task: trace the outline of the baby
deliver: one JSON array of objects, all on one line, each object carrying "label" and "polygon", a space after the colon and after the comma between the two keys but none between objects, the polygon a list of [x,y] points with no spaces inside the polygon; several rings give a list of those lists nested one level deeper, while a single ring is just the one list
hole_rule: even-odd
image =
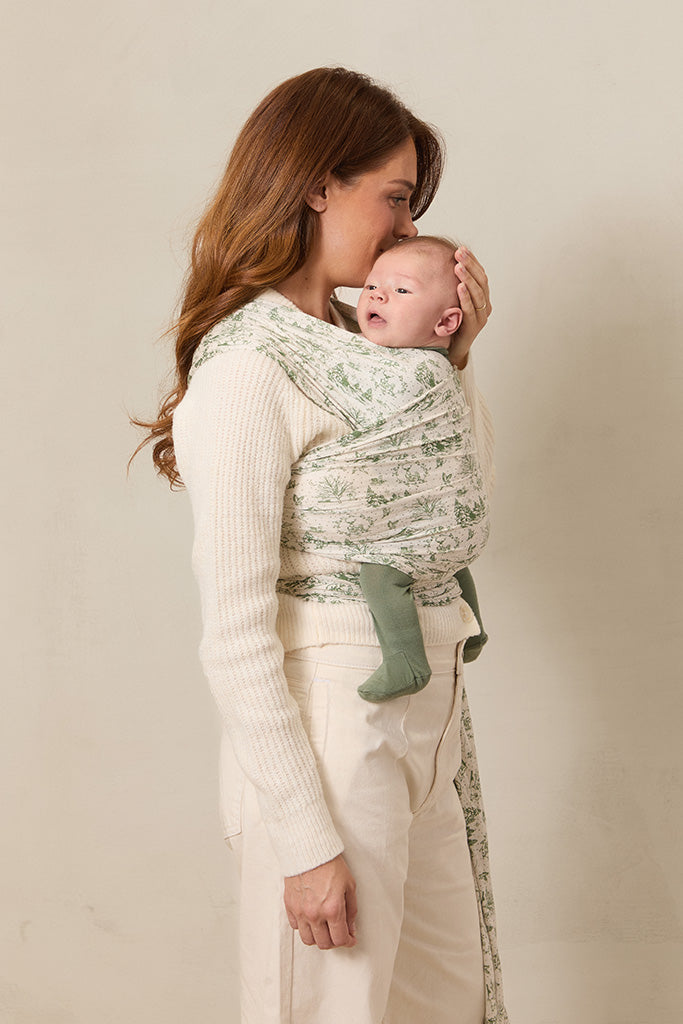
[{"label": "baby", "polygon": [[[422,348],[437,352],[447,358],[451,337],[459,328],[463,315],[459,304],[453,258],[456,246],[446,239],[429,236],[418,236],[402,242],[378,258],[368,276],[357,306],[358,321],[362,333],[370,341],[389,348]],[[374,622],[383,657],[382,664],[357,691],[365,700],[379,702],[417,692],[426,686],[431,676],[416,608],[410,589],[414,581],[411,576],[391,566],[363,562],[361,566],[360,584]],[[481,622],[474,584],[469,569],[461,569],[457,576],[464,597],[476,615],[482,632],[467,641],[465,660],[474,660],[487,639]]]}]

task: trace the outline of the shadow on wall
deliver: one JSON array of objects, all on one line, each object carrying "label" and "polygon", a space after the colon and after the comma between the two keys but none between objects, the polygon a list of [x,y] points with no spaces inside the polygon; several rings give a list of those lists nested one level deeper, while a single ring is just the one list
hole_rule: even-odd
[{"label": "shadow on wall", "polygon": [[[666,221],[640,223],[607,201],[577,215],[573,224],[549,224],[542,269],[527,292],[528,306],[502,312],[530,328],[515,328],[526,347],[514,355],[521,391],[516,402],[506,398],[507,419],[497,417],[499,480],[495,537],[497,573],[507,579],[514,634],[507,638],[523,668],[517,678],[525,693],[514,727],[527,735],[531,746],[518,770],[534,800],[531,819],[518,815],[513,839],[524,884],[515,899],[523,942],[673,943],[683,941],[679,881],[682,838],[680,736],[683,688],[680,684],[683,553],[679,522],[683,493],[678,465],[683,423],[679,398],[683,374],[675,267],[680,266],[681,243]],[[622,978],[623,1020],[635,1020],[632,1000],[644,999],[642,979]],[[673,996],[660,991],[661,1009],[675,1019]],[[604,991],[605,1010],[615,1011],[613,992]],[[588,238],[574,226],[591,224]],[[668,977],[678,977],[672,962]]]}]

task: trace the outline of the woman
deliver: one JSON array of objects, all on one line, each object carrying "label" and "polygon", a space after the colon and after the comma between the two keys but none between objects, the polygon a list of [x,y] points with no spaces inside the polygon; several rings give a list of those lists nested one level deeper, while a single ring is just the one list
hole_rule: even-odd
[{"label": "woman", "polygon": [[[485,1013],[484,971],[476,895],[462,809],[452,782],[460,764],[461,646],[474,631],[472,612],[460,597],[422,609],[421,620],[434,675],[423,699],[400,698],[385,705],[366,705],[355,688],[380,661],[374,627],[358,589],[358,567],[279,545],[292,467],[311,448],[344,435],[345,423],[298,385],[296,372],[266,346],[251,343],[249,335],[216,357],[202,349],[212,332],[254,310],[255,297],[274,320],[289,313],[353,330],[348,311],[330,299],[336,286],[360,286],[378,254],[416,232],[413,220],[426,211],[439,184],[443,151],[434,130],[416,118],[391,94],[365,77],[341,68],[311,70],[280,85],[256,108],[238,137],[218,192],[200,223],[193,246],[192,265],[177,327],[177,385],[163,405],[148,439],[154,441],[154,463],[171,482],[188,486],[195,519],[194,568],[200,585],[204,626],[200,657],[225,724],[221,779],[226,838],[239,858],[241,885],[242,1024],[481,1024]],[[450,359],[461,371],[484,464],[491,464],[486,417],[467,369],[469,347],[490,313],[487,279],[477,259],[460,249],[454,266],[465,321]],[[493,980],[486,978],[486,1020],[506,1020]],[[338,332],[342,375],[345,333]]]}]

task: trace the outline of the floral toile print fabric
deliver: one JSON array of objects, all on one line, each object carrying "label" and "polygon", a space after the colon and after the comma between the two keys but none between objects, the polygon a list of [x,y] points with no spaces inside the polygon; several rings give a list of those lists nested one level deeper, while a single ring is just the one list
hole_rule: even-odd
[{"label": "floral toile print fabric", "polygon": [[[226,347],[249,345],[273,358],[310,400],[348,424],[351,430],[336,441],[310,449],[294,464],[284,503],[281,544],[292,550],[313,551],[344,562],[363,561],[391,565],[416,578],[415,601],[430,605],[450,603],[460,592],[454,573],[473,561],[482,550],[488,537],[488,503],[470,424],[470,415],[457,374],[441,354],[422,349],[387,349],[300,312],[275,292],[268,292],[219,323],[205,336],[196,353],[192,371]],[[347,600],[349,587],[336,578],[296,595],[319,600]]]}]

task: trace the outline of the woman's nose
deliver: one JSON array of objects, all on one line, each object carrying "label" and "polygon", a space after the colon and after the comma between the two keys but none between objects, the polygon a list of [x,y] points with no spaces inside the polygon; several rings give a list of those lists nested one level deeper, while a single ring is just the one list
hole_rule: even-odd
[{"label": "woman's nose", "polygon": [[406,203],[402,209],[400,218],[397,220],[394,231],[394,236],[399,240],[415,237],[418,233],[418,229],[413,222],[411,212]]}]

